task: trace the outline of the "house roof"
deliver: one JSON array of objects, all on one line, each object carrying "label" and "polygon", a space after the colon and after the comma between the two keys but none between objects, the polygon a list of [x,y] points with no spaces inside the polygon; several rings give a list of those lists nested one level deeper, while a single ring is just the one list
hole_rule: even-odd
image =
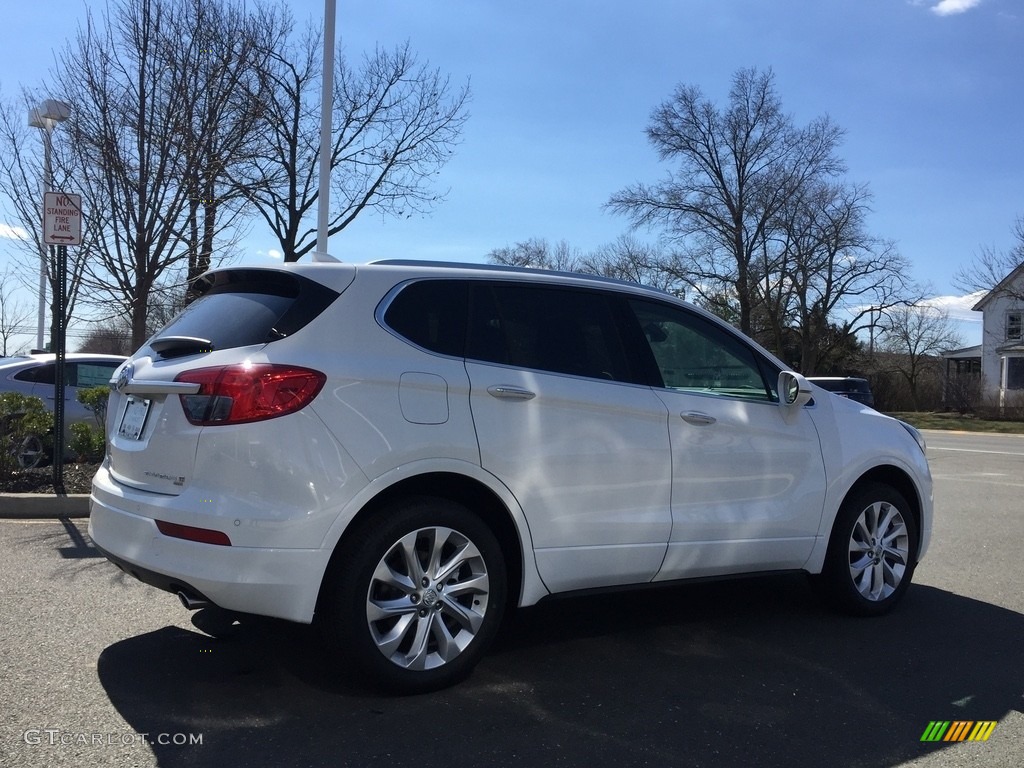
[{"label": "house roof", "polygon": [[940,356],[944,359],[968,359],[975,358],[980,359],[982,356],[982,345],[973,346],[954,350],[947,351]]},{"label": "house roof", "polygon": [[1019,279],[1024,278],[1024,262],[1022,262],[999,282],[999,283],[972,307],[972,311],[983,311],[986,304],[993,299],[1004,294],[1006,287],[1014,283]]}]

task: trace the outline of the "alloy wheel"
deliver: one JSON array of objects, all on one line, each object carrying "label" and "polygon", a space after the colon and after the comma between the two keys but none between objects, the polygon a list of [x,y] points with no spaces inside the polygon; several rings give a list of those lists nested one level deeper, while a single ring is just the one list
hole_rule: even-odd
[{"label": "alloy wheel", "polygon": [[896,506],[886,501],[876,501],[862,510],[853,527],[849,543],[849,569],[855,588],[866,599],[872,601],[884,600],[894,593],[903,579],[909,562],[910,540],[907,525],[902,514]]},{"label": "alloy wheel", "polygon": [[412,670],[426,670],[438,668],[457,658],[476,637],[482,626],[488,609],[490,582],[485,560],[477,546],[466,536],[453,528],[428,526],[404,535],[390,547],[374,569],[366,598],[366,617],[372,639],[380,653],[399,667]]}]

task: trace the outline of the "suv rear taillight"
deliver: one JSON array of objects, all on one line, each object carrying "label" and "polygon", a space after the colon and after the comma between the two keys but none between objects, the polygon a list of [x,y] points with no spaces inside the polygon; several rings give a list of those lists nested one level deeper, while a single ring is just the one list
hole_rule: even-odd
[{"label": "suv rear taillight", "polygon": [[206,426],[245,423],[269,419],[296,412],[313,400],[323,387],[327,377],[318,371],[294,366],[267,364],[244,364],[191,370],[178,375],[174,381],[200,384],[199,393],[180,396],[186,418],[194,425]]}]

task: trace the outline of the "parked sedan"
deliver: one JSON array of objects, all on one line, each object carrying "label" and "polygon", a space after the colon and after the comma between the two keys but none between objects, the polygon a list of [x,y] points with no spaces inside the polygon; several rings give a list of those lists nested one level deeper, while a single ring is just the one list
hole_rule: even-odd
[{"label": "parked sedan", "polygon": [[[109,383],[114,372],[125,360],[124,356],[83,353],[67,353],[65,364],[65,425],[93,420],[92,414],[77,398],[79,390]],[[52,411],[55,399],[56,356],[50,353],[0,359],[0,392],[15,392],[23,395],[40,397],[48,409]],[[18,464],[27,468],[36,466],[44,460],[43,445],[40,436],[29,436],[18,448]]]}]

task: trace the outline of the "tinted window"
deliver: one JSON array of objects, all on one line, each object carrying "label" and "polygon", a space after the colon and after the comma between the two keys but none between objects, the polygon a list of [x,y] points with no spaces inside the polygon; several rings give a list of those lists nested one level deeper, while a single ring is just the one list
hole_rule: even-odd
[{"label": "tinted window", "polygon": [[758,356],[737,337],[705,318],[678,308],[641,300],[630,300],[629,303],[642,330],[661,376],[663,387],[709,394],[774,401],[775,395],[765,381]]},{"label": "tinted window", "polygon": [[468,290],[466,281],[436,280],[426,280],[413,283],[404,288],[392,302],[384,316],[385,323],[396,332],[413,343],[428,350],[442,354],[460,357],[464,355],[465,344]]},{"label": "tinted window", "polygon": [[14,379],[20,381],[54,385],[55,381],[55,364],[50,363],[31,367],[21,371],[14,375]]},{"label": "tinted window", "polygon": [[508,283],[478,283],[473,286],[467,356],[475,359],[518,367],[615,381],[634,381],[615,317],[615,300],[603,293]]},{"label": "tinted window", "polygon": [[[173,336],[188,337],[209,340],[211,349],[222,349],[268,343],[294,334],[321,313],[339,295],[334,291],[302,276],[270,270],[233,270],[204,277],[199,289],[203,294],[174,318],[153,339]],[[200,351],[196,346],[162,352],[163,357]]]}]

